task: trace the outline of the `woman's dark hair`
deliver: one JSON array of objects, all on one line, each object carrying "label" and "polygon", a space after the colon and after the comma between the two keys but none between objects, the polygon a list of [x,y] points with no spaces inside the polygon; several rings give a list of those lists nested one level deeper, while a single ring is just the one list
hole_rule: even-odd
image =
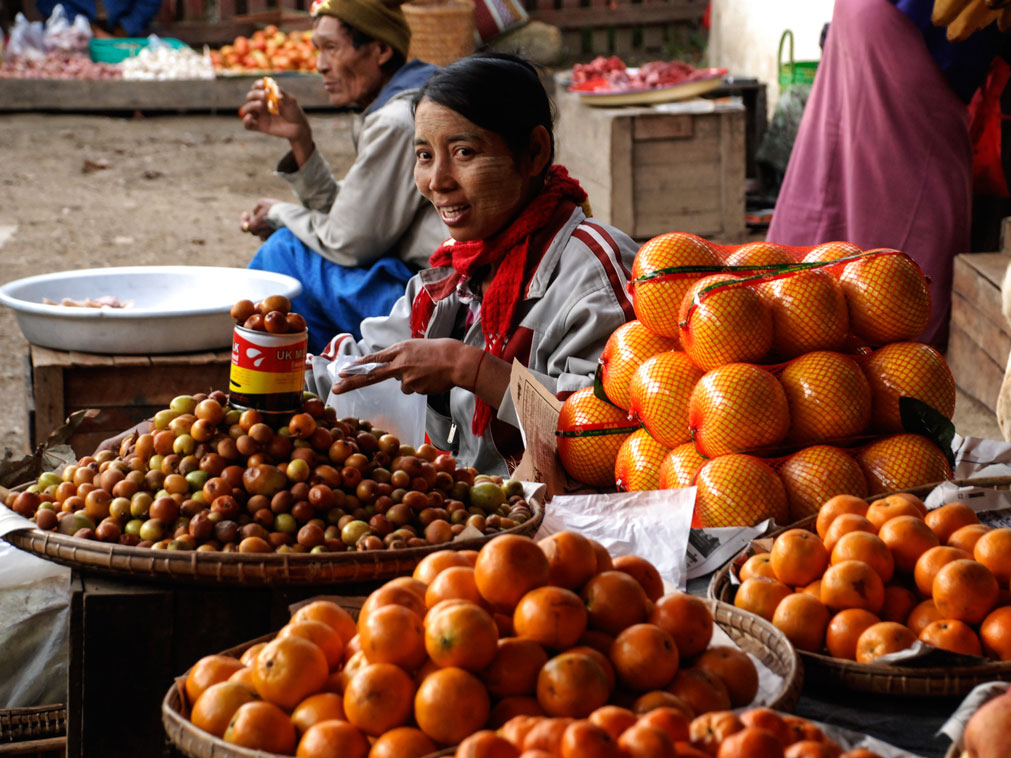
[{"label": "woman's dark hair", "polygon": [[549,167],[554,159],[554,146],[552,105],[533,65],[518,56],[504,53],[479,53],[461,59],[435,73],[413,98],[412,113],[423,98],[427,98],[458,113],[479,127],[500,135],[516,158],[528,151],[530,136],[536,126],[544,126],[550,139]]}]

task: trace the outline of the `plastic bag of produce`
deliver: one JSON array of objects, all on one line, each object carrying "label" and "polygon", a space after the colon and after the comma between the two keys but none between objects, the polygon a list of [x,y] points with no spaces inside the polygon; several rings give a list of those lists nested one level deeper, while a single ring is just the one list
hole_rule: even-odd
[{"label": "plastic bag of produce", "polygon": [[82,15],[78,15],[71,21],[62,5],[58,3],[45,23],[43,39],[44,48],[48,52],[76,53],[87,54],[92,35],[90,26],[86,17]]},{"label": "plastic bag of produce", "polygon": [[17,13],[14,26],[10,29],[10,37],[6,51],[6,57],[10,59],[24,58],[40,60],[45,57],[44,26],[41,21],[31,22],[21,13]]}]

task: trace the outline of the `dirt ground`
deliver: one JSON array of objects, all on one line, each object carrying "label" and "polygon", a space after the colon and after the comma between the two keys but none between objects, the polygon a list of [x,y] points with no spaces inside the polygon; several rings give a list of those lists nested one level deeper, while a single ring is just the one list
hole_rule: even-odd
[{"label": "dirt ground", "polygon": [[[77,268],[150,264],[244,266],[256,250],[258,239],[239,231],[239,215],[261,197],[290,198],[286,184],[271,172],[285,145],[273,138],[244,131],[236,117],[200,115],[123,118],[77,115],[19,114],[0,118],[0,283],[27,276]],[[25,397],[27,345],[10,310],[0,308],[0,406],[5,421],[0,425],[0,450],[8,448],[19,454],[27,450]],[[337,175],[343,174],[352,159],[349,116],[325,114],[311,116],[317,141]],[[986,408],[960,393],[956,410],[956,427],[961,434],[1001,439],[994,417]]]}]

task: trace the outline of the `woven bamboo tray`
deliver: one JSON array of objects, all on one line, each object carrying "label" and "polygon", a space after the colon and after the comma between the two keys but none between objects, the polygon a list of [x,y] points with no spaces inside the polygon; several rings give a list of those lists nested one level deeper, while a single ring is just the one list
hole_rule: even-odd
[{"label": "woven bamboo tray", "polygon": [[66,708],[62,705],[42,705],[44,706],[0,709],[0,744],[25,742],[65,737],[67,722]]},{"label": "woven bamboo tray", "polygon": [[411,41],[409,55],[439,66],[445,66],[474,52],[475,36],[474,6],[472,0],[415,0],[401,4],[401,8],[411,31]]},{"label": "woven bamboo tray", "polygon": [[[983,682],[998,680],[1011,681],[1011,662],[988,661],[975,664],[925,665],[910,661],[907,665],[863,664],[799,650],[808,682],[826,686],[839,686],[858,691],[913,697],[938,697],[963,696]],[[708,588],[709,597],[727,603],[733,603],[736,587],[731,580],[732,570],[755,551],[747,548],[714,573]],[[1005,490],[1011,489],[1011,476],[955,481],[959,485]],[[815,516],[811,516],[769,534],[770,538],[792,528],[805,528],[814,531]],[[935,485],[906,490],[919,496],[926,496]]]},{"label": "woven bamboo tray", "polygon": [[435,545],[403,549],[337,553],[251,553],[154,550],[80,539],[56,533],[32,529],[8,533],[4,538],[16,547],[73,568],[145,581],[162,581],[251,586],[336,584],[382,580],[411,573],[420,560],[430,553],[445,549],[480,549],[487,541],[500,534],[534,535],[544,517],[544,504],[532,499],[532,515],[526,522],[492,535]]},{"label": "woven bamboo tray", "polygon": [[[796,652],[782,633],[763,619],[722,602],[705,599],[717,625],[743,650],[753,655],[774,673],[782,677],[782,687],[764,705],[780,711],[792,711],[800,697],[803,680],[803,670]],[[189,720],[182,689],[187,674],[183,674],[165,694],[162,705],[162,720],[168,738],[177,749],[192,758],[270,758],[274,755],[234,746],[195,727]],[[364,598],[329,597],[344,607],[356,617]],[[269,634],[222,652],[238,658],[249,646],[272,639],[275,635]],[[428,758],[454,755],[455,747],[431,754]]]}]

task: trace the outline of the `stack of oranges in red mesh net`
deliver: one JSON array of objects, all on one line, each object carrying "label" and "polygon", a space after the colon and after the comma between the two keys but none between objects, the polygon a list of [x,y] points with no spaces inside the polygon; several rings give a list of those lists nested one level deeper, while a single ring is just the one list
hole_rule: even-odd
[{"label": "stack of oranges in red mesh net", "polygon": [[913,397],[950,419],[954,411],[955,385],[942,354],[916,339],[927,326],[931,306],[926,280],[914,260],[892,249],[865,250],[844,241],[799,248],[761,242],[725,247],[690,234],[669,233],[646,242],[635,257],[630,289],[637,319],[614,331],[601,356],[597,387],[574,394],[564,405],[559,424],[559,455],[569,475],[594,486],[634,490],[698,486],[694,524],[701,527],[749,525],[772,516],[781,524],[812,514],[834,494],[868,496],[951,478],[946,454],[931,439],[906,431],[899,410],[899,397]]}]

